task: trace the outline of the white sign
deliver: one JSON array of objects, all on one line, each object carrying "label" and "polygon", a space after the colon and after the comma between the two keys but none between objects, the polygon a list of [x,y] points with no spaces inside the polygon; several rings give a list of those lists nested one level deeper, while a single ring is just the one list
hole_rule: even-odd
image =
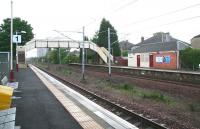
[{"label": "white sign", "polygon": [[13,35],[13,43],[21,43],[21,35]]},{"label": "white sign", "polygon": [[156,57],[156,62],[158,63],[162,63],[163,61],[163,57]]}]

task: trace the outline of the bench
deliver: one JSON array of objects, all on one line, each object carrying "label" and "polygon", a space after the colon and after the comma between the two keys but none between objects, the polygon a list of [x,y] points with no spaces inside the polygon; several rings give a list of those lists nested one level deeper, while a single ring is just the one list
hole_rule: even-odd
[{"label": "bench", "polygon": [[6,86],[1,86],[0,84],[0,99],[1,97],[0,102],[0,129],[18,129],[22,128],[19,126],[15,126],[16,109],[14,106],[14,108],[10,108],[12,100],[13,91],[14,89],[10,87]]},{"label": "bench", "polygon": [[14,108],[7,109],[5,110],[1,110],[0,113],[0,129],[15,129],[20,127],[15,126],[16,111],[16,110],[15,106]]},{"label": "bench", "polygon": [[18,82],[8,82],[8,80],[7,76],[4,76],[2,80],[1,79],[1,84],[5,86],[7,86],[13,88],[14,90],[18,89]]}]

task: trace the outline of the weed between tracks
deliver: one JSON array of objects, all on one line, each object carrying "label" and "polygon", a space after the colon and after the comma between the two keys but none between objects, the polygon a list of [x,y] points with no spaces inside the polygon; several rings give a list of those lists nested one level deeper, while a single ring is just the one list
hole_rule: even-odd
[{"label": "weed between tracks", "polygon": [[189,110],[192,112],[200,112],[200,104],[198,103],[190,103],[192,104],[188,104]]},{"label": "weed between tracks", "polygon": [[40,63],[36,65],[39,67],[45,69],[47,69],[49,67],[45,64]]},{"label": "weed between tracks", "polygon": [[113,82],[107,81],[98,80],[96,83],[96,84],[100,84],[101,86],[102,87],[106,89],[111,88],[113,90],[117,90],[131,97],[138,97],[144,99],[148,99],[161,102],[169,104],[172,102],[172,98],[168,97],[170,96],[165,95],[162,93],[158,91],[150,90],[146,90],[133,85],[125,84],[117,84]]},{"label": "weed between tracks", "polygon": [[72,74],[71,70],[70,70],[66,68],[61,71],[64,75],[66,75],[67,76]]}]

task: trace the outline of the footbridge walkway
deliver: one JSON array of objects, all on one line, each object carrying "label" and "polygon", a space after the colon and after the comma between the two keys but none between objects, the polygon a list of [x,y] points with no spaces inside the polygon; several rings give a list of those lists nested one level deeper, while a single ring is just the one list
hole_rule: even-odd
[{"label": "footbridge walkway", "polygon": [[[83,41],[67,40],[59,40],[55,39],[51,40],[41,39],[34,39],[26,43],[25,47],[26,51],[28,51],[35,48],[76,48],[78,49],[83,48]],[[96,52],[101,58],[105,63],[108,63],[109,55],[109,53],[107,49],[103,47],[100,47],[96,44],[90,41],[84,41],[84,48],[90,49]],[[113,57],[110,53],[110,59],[113,63]]]}]

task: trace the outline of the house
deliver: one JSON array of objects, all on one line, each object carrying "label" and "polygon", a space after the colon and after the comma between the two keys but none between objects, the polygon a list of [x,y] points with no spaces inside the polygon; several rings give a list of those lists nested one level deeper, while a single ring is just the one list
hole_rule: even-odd
[{"label": "house", "polygon": [[131,50],[131,48],[135,45],[131,43],[127,40],[126,40],[124,41],[119,42],[119,44],[121,51]]},{"label": "house", "polygon": [[130,49],[135,45],[131,43],[127,40],[124,41],[120,41],[119,44],[119,45],[121,52],[121,56],[119,57],[114,57],[114,59],[115,65],[124,66],[128,66],[128,58],[127,55],[128,57],[127,53],[132,50]]},{"label": "house", "polygon": [[190,47],[190,44],[174,38],[168,33],[158,32],[159,33],[154,33],[152,37],[147,39],[141,38],[141,42],[132,47],[131,51],[128,55],[128,66],[137,67],[155,68],[162,69],[179,69],[179,50],[182,50],[188,47]]},{"label": "house", "polygon": [[191,42],[192,48],[199,49],[200,49],[200,35],[198,35],[194,37],[191,39]]}]

